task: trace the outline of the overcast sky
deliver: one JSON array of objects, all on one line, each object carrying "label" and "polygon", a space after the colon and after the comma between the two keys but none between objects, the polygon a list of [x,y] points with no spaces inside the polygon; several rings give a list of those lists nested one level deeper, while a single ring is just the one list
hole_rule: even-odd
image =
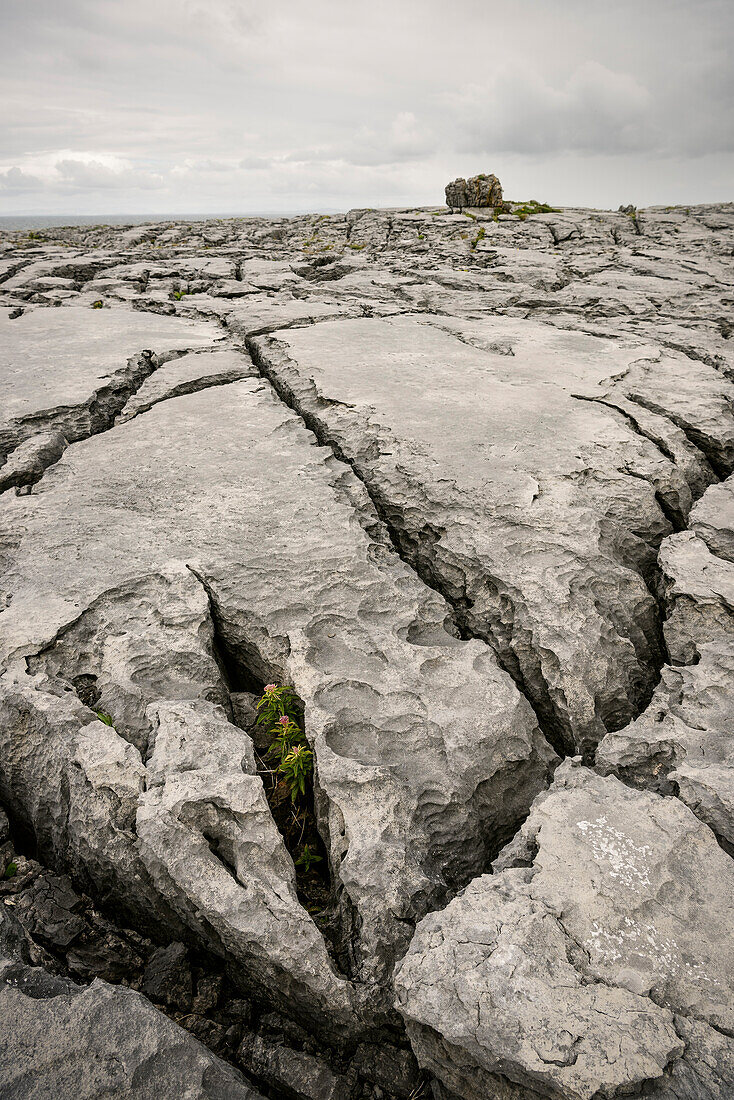
[{"label": "overcast sky", "polygon": [[445,182],[459,175],[496,172],[508,198],[594,206],[734,200],[734,1],[722,0],[295,0],[0,0],[0,213],[236,213],[441,203]]}]

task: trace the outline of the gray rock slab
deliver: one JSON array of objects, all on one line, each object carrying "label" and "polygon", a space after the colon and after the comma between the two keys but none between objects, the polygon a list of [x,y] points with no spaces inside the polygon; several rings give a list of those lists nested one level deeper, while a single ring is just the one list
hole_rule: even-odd
[{"label": "gray rock slab", "polygon": [[145,380],[142,385],[125,405],[119,416],[119,421],[123,422],[149,409],[160,401],[190,393],[212,386],[225,385],[244,378],[256,376],[256,372],[246,353],[230,349],[208,352],[190,353],[164,364]]},{"label": "gray rock slab", "polygon": [[672,663],[682,665],[695,664],[700,658],[700,647],[709,642],[734,642],[734,563],[712,554],[704,540],[693,531],[682,531],[666,539],[660,548],[659,561],[662,574],[664,599],[667,613],[664,625],[666,646]]},{"label": "gray rock slab", "polygon": [[648,589],[660,540],[672,530],[669,515],[684,521],[692,502],[691,485],[700,492],[713,478],[707,458],[671,418],[644,407],[639,418],[656,417],[644,430],[629,416],[596,400],[631,374],[641,392],[648,362],[662,373],[706,378],[699,398],[716,454],[726,450],[731,413],[722,414],[732,386],[711,368],[643,342],[608,341],[531,322],[500,318],[474,323],[408,316],[327,322],[250,341],[255,359],[283,396],[300,410],[317,433],[351,461],[415,567],[460,607],[471,631],[488,639],[528,695],[555,743],[584,750],[608,730],[626,724],[652,689],[661,659],[657,606]]},{"label": "gray rock slab", "polygon": [[20,487],[34,484],[40,478],[47,467],[57,461],[68,444],[65,437],[60,431],[52,430],[33,435],[14,449],[7,460],[0,468],[0,493],[14,486]]},{"label": "gray rock slab", "polygon": [[356,1000],[352,986],[336,974],[319,931],[297,898],[294,865],[274,822],[256,767],[252,741],[228,721],[223,709],[201,702],[160,703],[149,707],[155,726],[155,745],[149,762],[147,790],[140,800],[136,824],[141,858],[159,892],[203,942],[208,941],[246,974],[256,992],[269,997],[287,1009],[299,1004],[303,1019],[313,1014],[315,1005],[345,1031],[356,1013]]},{"label": "gray rock slab", "polygon": [[734,846],[734,642],[700,644],[700,662],[686,667],[664,666],[661,680],[648,707],[637,720],[624,729],[606,736],[597,748],[596,763],[604,775],[612,772],[628,783],[665,794],[675,794],[722,839]]},{"label": "gray rock slab", "polygon": [[130,310],[84,310],[70,306],[66,309],[35,310],[14,320],[0,320],[0,453],[4,456],[15,446],[44,428],[56,427],[69,439],[77,439],[91,431],[100,405],[115,391],[131,384],[133,375],[127,361],[146,351],[160,355],[178,349],[212,346],[217,334],[197,324],[153,316]]},{"label": "gray rock slab", "polygon": [[710,487],[692,510],[693,531],[677,534],[664,541],[660,554],[668,616],[663,628],[672,664],[662,668],[661,680],[647,709],[629,726],[604,738],[597,749],[597,766],[605,773],[613,772],[630,784],[679,796],[727,845],[734,845],[734,603],[734,566],[727,553],[727,538],[730,534],[731,480]]},{"label": "gray rock slab", "polygon": [[[307,298],[274,297],[266,294],[250,296],[246,301],[235,305],[225,301],[214,302],[212,311],[226,318],[228,326],[241,337],[299,326],[307,326],[327,318],[335,318],[349,312],[349,307],[332,301]],[[352,312],[358,312],[357,307],[352,306]]]},{"label": "gray rock slab", "polygon": [[[495,1074],[516,1087],[499,1095],[584,1100],[616,1093],[655,1095],[653,1083],[668,1085],[677,1063],[685,1063],[689,1080],[710,1081],[691,1096],[722,1096],[732,1071],[726,1053],[731,1028],[734,957],[729,933],[734,903],[734,867],[708,829],[678,800],[633,790],[567,760],[557,772],[549,792],[539,797],[516,839],[495,863],[495,875],[477,878],[446,909],[423,919],[396,976],[398,999],[418,1060],[464,1098],[491,1095]],[[687,1041],[676,1025],[675,1015],[689,1021],[698,1041]],[[723,1077],[705,1051],[707,1040],[716,1052]]]},{"label": "gray rock slab", "polygon": [[86,989],[19,963],[0,961],[0,1011],[4,1020],[0,1033],[0,1091],[6,1100],[53,1100],[72,1096],[81,1100],[100,1100],[111,1095],[138,1100],[261,1100],[260,1094],[247,1083],[239,1072],[219,1059],[136,992],[97,980]]},{"label": "gray rock slab", "polygon": [[690,517],[690,527],[706,544],[712,553],[734,563],[734,477],[730,477],[717,485],[711,486],[693,508]]}]

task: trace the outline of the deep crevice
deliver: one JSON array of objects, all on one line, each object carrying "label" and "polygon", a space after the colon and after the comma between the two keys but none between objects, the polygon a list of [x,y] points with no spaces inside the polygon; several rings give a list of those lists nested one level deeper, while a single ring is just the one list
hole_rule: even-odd
[{"label": "deep crevice", "polygon": [[[533,709],[540,728],[547,741],[561,757],[578,752],[567,718],[554,702],[542,670],[539,657],[530,646],[531,669],[524,670],[515,652],[514,624],[515,610],[509,595],[501,595],[499,585],[495,597],[507,604],[503,615],[497,614],[495,623],[487,615],[480,621],[472,610],[474,601],[467,595],[465,579],[462,592],[449,581],[437,561],[436,549],[441,533],[432,529],[430,523],[423,528],[426,538],[405,529],[400,511],[360,470],[358,462],[346,454],[327,424],[314,412],[308,409],[289,384],[278,374],[253,338],[247,336],[245,345],[261,376],[268,381],[280,399],[299,416],[321,445],[329,447],[337,459],[350,467],[363,486],[399,557],[418,575],[422,582],[442,596],[452,610],[459,637],[480,639],[493,650],[502,669],[510,675],[518,689]],[[639,713],[649,702],[658,679],[665,653],[661,629],[657,624],[654,668],[650,666],[650,681],[635,701],[635,712]],[[634,563],[621,562],[640,576],[657,605],[658,597],[655,588]],[[618,729],[633,719],[628,717],[621,721],[609,716],[599,715],[607,731]],[[452,560],[449,564],[451,573],[461,573],[461,563]],[[324,401],[311,382],[316,402]],[[528,682],[528,671],[532,671],[533,685]],[[493,583],[490,576],[486,581],[490,589]]]},{"label": "deep crevice", "polygon": [[[203,1043],[213,1054],[237,1068],[270,1100],[292,1100],[293,1093],[266,1081],[249,1058],[252,1039],[259,1036],[268,1050],[307,1051],[315,1066],[321,1065],[359,1082],[353,1094],[354,1100],[372,1100],[369,1078],[358,1076],[349,1067],[355,1052],[353,1043],[344,1049],[325,1045],[296,1022],[286,1019],[267,1002],[245,994],[229,973],[226,961],[189,942],[173,941],[159,930],[147,935],[126,923],[117,907],[109,907],[75,883],[65,873],[39,861],[35,844],[27,841],[25,827],[14,817],[10,817],[10,840],[0,843],[0,906],[6,901],[8,917],[14,923],[9,937],[18,953],[2,980],[22,979],[27,996],[45,997],[85,987],[97,980],[138,992],[158,1010]],[[215,839],[207,838],[216,856],[232,872]],[[406,1042],[401,1033],[393,1037],[397,1048]],[[164,963],[160,960],[173,951],[176,961]],[[58,981],[75,983],[62,989]],[[10,865],[12,873],[6,878],[3,873]],[[387,1091],[386,1100],[399,1100]]]},{"label": "deep crevice", "polygon": [[[220,604],[210,582],[189,565],[190,571],[206,591],[213,629],[213,651],[230,695],[230,721],[239,725],[253,741],[257,768],[274,822],[294,863],[297,898],[322,934],[331,958],[342,975],[352,977],[351,928],[344,928],[345,904],[338,901],[339,884],[330,864],[327,842],[322,834],[324,814],[318,814],[317,803],[324,793],[315,791],[313,782],[307,784],[306,794],[293,801],[277,770],[277,764],[269,752],[271,740],[268,732],[251,721],[239,724],[231,698],[234,693],[245,693],[254,699],[262,696],[266,682],[287,683],[285,669],[264,658],[255,645],[240,637],[236,638],[225,622]],[[318,858],[310,868],[301,863],[306,846]],[[307,736],[306,709],[299,698],[297,708],[300,714],[302,728]],[[215,855],[227,864],[218,843],[207,838]]]}]

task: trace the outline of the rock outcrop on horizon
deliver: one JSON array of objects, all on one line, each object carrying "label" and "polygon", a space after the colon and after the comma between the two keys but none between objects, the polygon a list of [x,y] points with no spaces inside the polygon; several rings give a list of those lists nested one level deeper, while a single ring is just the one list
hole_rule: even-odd
[{"label": "rock outcrop on horizon", "polygon": [[[446,208],[67,229],[0,236],[0,744],[0,820],[0,1094],[15,1098],[78,1095],[347,1100],[728,1100],[734,1093],[734,422],[731,304],[734,207],[725,205],[607,212],[506,205],[492,176],[449,184]],[[298,831],[278,795],[256,702],[271,683],[294,688],[315,765]]]},{"label": "rock outcrop on horizon", "polygon": [[445,189],[445,200],[448,207],[454,209],[492,207],[501,206],[503,200],[502,189],[499,179],[494,175],[480,174],[467,179],[460,177],[448,184]]}]

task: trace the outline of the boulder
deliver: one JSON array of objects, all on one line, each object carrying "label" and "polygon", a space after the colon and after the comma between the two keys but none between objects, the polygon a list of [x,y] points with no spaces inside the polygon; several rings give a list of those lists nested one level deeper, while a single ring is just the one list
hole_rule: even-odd
[{"label": "boulder", "polygon": [[[424,918],[396,975],[397,999],[419,1062],[466,1100],[481,1100],[496,1086],[503,1098],[551,1097],[555,1100],[587,1100],[613,1094],[637,1095],[674,1073],[677,1062],[684,1061],[689,1080],[714,1080],[720,1092],[693,1092],[689,1095],[721,1095],[731,1070],[724,1053],[734,1018],[734,947],[726,932],[734,914],[734,866],[709,831],[681,802],[626,787],[567,760],[557,771],[549,792],[539,797],[519,834],[495,862],[495,874],[479,877],[443,911]],[[679,1033],[678,1016],[690,1022],[701,1043],[688,1045]],[[704,1047],[714,1048],[725,1076],[713,1071]]]},{"label": "boulder", "polygon": [[494,175],[480,174],[467,180],[460,177],[448,184],[445,189],[445,195],[446,205],[454,209],[490,207],[502,205],[502,189],[499,179]]}]

